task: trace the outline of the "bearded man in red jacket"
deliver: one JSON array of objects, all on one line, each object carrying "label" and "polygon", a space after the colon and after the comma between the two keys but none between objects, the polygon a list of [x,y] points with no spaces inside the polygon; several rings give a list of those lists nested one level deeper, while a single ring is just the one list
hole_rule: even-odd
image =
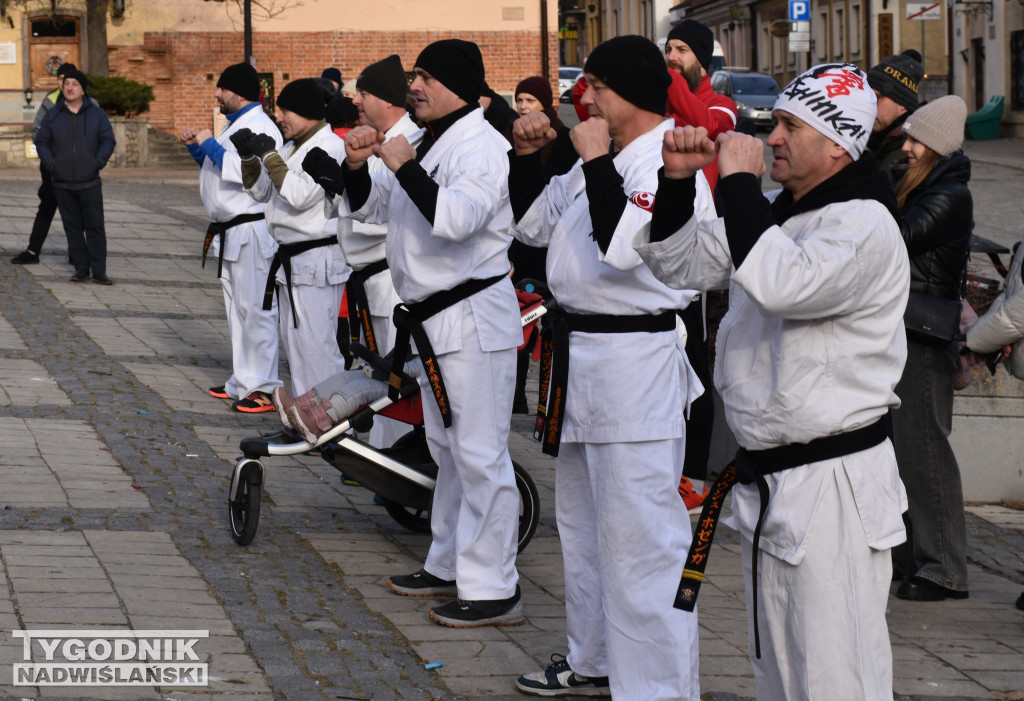
[{"label": "bearded man in red jacket", "polygon": [[[695,20],[684,20],[669,32],[665,48],[665,57],[673,82],[669,89],[668,116],[674,118],[677,126],[705,127],[712,141],[720,133],[736,129],[737,109],[733,100],[712,90],[708,70],[714,50],[714,39],[712,31],[705,25]],[[717,159],[703,170],[713,191],[718,179]]]}]

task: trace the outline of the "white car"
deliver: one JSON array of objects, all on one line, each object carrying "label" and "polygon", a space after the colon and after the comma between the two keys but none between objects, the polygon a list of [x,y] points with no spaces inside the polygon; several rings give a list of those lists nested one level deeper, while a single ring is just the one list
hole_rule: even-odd
[{"label": "white car", "polygon": [[567,103],[571,102],[571,94],[572,90],[579,78],[584,73],[582,68],[569,66],[571,67],[559,67],[558,91],[560,102]]}]

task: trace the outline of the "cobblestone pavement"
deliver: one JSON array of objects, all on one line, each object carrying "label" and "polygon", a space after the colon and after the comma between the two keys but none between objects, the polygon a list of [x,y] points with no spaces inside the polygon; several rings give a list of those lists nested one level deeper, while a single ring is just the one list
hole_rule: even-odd
[{"label": "cobblestone pavement", "polygon": [[[228,480],[241,438],[276,428],[276,415],[239,416],[205,390],[226,380],[230,357],[220,292],[214,270],[199,268],[198,253],[205,224],[193,171],[110,171],[104,184],[112,287],[71,283],[58,217],[38,266],[13,266],[8,259],[24,247],[35,209],[36,170],[0,171],[0,282],[5,293],[0,311],[0,578],[9,595],[0,608],[0,694],[9,698],[89,697],[95,698],[370,699],[515,699],[513,676],[546,664],[551,653],[565,652],[564,592],[553,504],[554,467],[532,441],[530,417],[514,416],[510,450],[535,478],[541,494],[542,525],[518,561],[528,621],[520,627],[459,631],[430,624],[424,614],[434,602],[394,596],[382,585],[389,574],[417,569],[428,547],[428,536],[403,530],[363,488],[343,485],[326,461],[309,457],[269,459],[261,522],[253,544],[240,548],[230,537],[226,510]],[[1002,505],[969,506],[971,599],[921,605],[890,598],[889,619],[895,654],[895,692],[911,699],[1024,698],[1024,614],[1012,605],[1024,586],[1024,513]],[[12,664],[21,661],[22,645],[9,631],[37,628],[203,629],[211,633],[195,647],[210,669],[210,687],[93,688],[13,687]],[[738,549],[733,533],[720,529],[701,599],[701,683],[705,700],[728,701],[753,697]],[[976,161],[975,179],[991,183],[991,230],[1014,236],[1020,225],[1006,211],[1024,149],[993,151],[1008,163]],[[968,476],[971,456],[960,456]]]}]

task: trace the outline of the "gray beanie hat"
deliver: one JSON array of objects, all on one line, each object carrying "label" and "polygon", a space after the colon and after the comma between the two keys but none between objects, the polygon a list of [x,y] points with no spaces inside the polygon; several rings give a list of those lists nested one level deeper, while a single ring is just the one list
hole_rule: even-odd
[{"label": "gray beanie hat", "polygon": [[903,127],[904,132],[942,156],[946,156],[960,149],[963,142],[967,108],[963,100],[959,96],[948,95],[920,107],[908,117]]}]

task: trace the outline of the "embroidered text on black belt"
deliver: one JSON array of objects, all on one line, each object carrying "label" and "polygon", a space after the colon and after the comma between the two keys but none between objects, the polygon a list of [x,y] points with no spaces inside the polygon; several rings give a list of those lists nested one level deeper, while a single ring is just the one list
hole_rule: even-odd
[{"label": "embroidered text on black belt", "polygon": [[674,604],[675,608],[690,611],[694,610],[714,535],[726,495],[735,483],[747,484],[756,483],[760,499],[759,514],[752,539],[752,611],[754,623],[755,655],[760,658],[757,594],[758,581],[757,572],[760,533],[770,495],[765,475],[863,451],[880,444],[890,436],[890,423],[887,416],[870,425],[844,433],[815,439],[805,444],[792,444],[759,451],[747,451],[741,448],[734,459],[719,475],[705,500],[686,560]]},{"label": "embroidered text on black belt", "polygon": [[239,215],[226,222],[211,222],[206,233],[203,245],[201,267],[205,268],[205,264],[209,248],[215,235],[219,238],[219,251],[218,270],[217,277],[220,278],[222,274],[222,268],[225,244],[225,234],[227,230],[244,223],[248,223],[265,219],[264,213],[251,213]]},{"label": "embroidered text on black belt", "polygon": [[276,285],[276,272],[283,266],[288,297],[292,310],[294,328],[299,326],[292,293],[291,272],[291,259],[299,254],[321,247],[338,244],[338,236],[332,236],[319,239],[287,244],[280,244],[277,252],[272,260],[267,280],[262,307],[265,311],[271,310],[273,305],[273,297]]},{"label": "embroidered text on black belt", "polygon": [[[574,331],[585,333],[654,333],[674,330],[676,326],[676,311],[668,311],[658,314],[636,315],[584,314],[568,313],[560,309],[548,310],[543,326],[540,368],[539,395],[534,438],[542,442],[542,452],[557,457],[564,418],[569,365],[569,333]],[[550,396],[551,410],[547,410]]]},{"label": "embroidered text on black belt", "polygon": [[436,293],[418,303],[396,305],[394,312],[394,322],[397,329],[391,372],[389,376],[389,396],[393,401],[398,399],[402,380],[401,373],[410,345],[410,336],[415,340],[418,352],[434,397],[440,411],[444,427],[448,429],[452,424],[451,409],[437,359],[422,324],[436,314],[508,277],[508,273],[485,279],[473,279],[460,284],[449,290]]},{"label": "embroidered text on black belt", "polygon": [[365,288],[365,282],[371,277],[388,269],[388,263],[385,258],[372,263],[357,271],[353,271],[346,283],[347,303],[351,342],[359,342],[361,324],[366,347],[374,353],[379,353],[375,335],[370,316],[368,300]]}]

